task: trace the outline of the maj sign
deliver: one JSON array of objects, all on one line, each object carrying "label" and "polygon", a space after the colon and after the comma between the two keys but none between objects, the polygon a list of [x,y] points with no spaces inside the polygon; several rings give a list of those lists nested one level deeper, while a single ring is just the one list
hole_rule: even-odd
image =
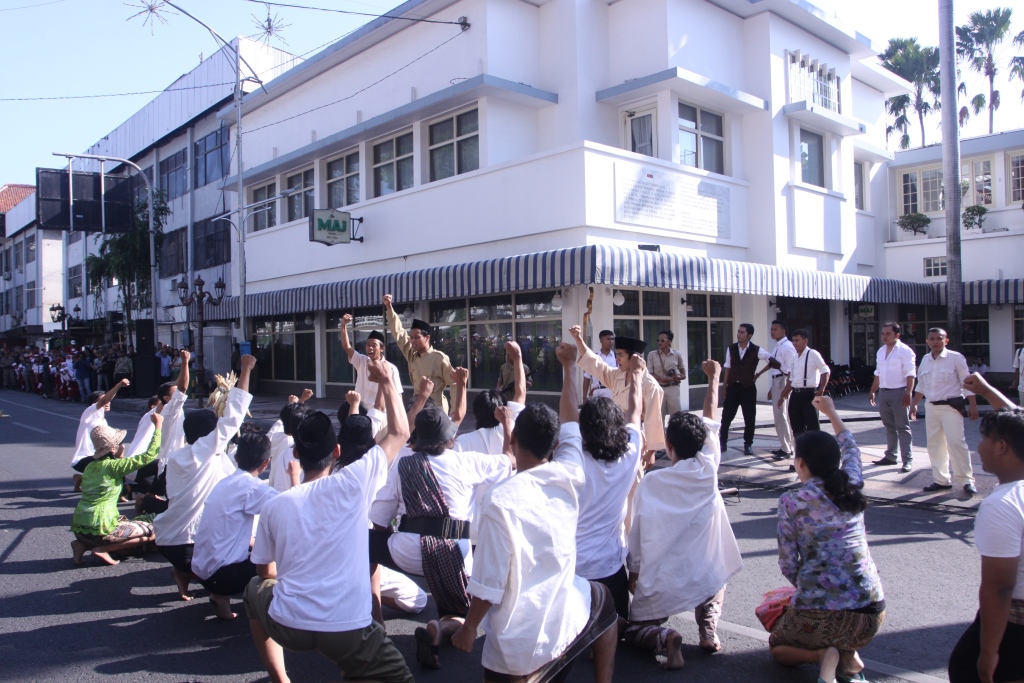
[{"label": "maj sign", "polygon": [[351,241],[352,222],[350,213],[338,211],[331,209],[313,210],[310,216],[309,233],[310,242],[319,242],[327,245],[346,244]]}]

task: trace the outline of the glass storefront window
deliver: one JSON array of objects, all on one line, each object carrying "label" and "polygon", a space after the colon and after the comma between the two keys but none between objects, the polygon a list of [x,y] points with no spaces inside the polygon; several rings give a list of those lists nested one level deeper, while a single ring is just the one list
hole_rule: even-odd
[{"label": "glass storefront window", "polygon": [[429,320],[432,325],[461,322],[465,322],[467,319],[466,299],[435,302],[430,303],[430,315]]},{"label": "glass storefront window", "polygon": [[[926,344],[927,330],[933,327],[947,328],[947,306],[899,305],[898,310],[898,320],[903,328],[901,340],[914,349],[919,359],[929,350]],[[980,356],[987,364],[990,360],[990,350],[988,304],[976,305],[963,305],[962,317],[961,348],[955,350],[965,355],[970,363]]]},{"label": "glass storefront window", "polygon": [[698,293],[685,294],[687,309],[687,370],[690,386],[707,385],[707,378],[702,369],[702,362],[710,357],[724,364],[727,346],[732,342],[734,334],[732,316],[733,304],[731,295],[710,295]]},{"label": "glass storefront window", "polygon": [[[388,342],[384,356],[399,369],[400,382],[404,385],[409,385],[407,363],[386,329],[381,307],[375,306],[354,309],[349,311],[330,311],[327,315],[325,331],[325,346],[327,358],[327,383],[354,384],[356,376],[340,342],[339,327],[341,317],[347,312],[353,316],[353,323],[348,329],[350,342],[355,350],[365,354],[365,344],[371,331],[376,330],[384,333]],[[404,306],[399,306],[397,310],[404,310]]]},{"label": "glass storefront window", "polygon": [[293,381],[316,382],[316,360],[314,331],[316,322],[305,323],[307,314],[258,318],[253,321],[256,346],[254,352],[257,358],[262,379],[270,381]]},{"label": "glass storefront window", "polygon": [[486,320],[501,320],[506,319],[511,320],[513,316],[512,296],[495,296],[489,297],[475,298],[471,300],[470,311],[469,317],[471,321]]},{"label": "glass storefront window", "polygon": [[556,310],[552,304],[556,291],[551,291],[516,294],[516,303],[515,307],[516,317],[520,319],[531,318],[561,317],[561,308]]},{"label": "glass storefront window", "polygon": [[[512,339],[513,329],[512,322],[506,323],[490,323],[470,326],[470,333],[471,373],[473,377],[473,386],[481,389],[496,388],[501,367],[506,360],[506,354],[504,348],[504,343]],[[529,362],[524,361],[532,371],[533,367]],[[508,311],[511,315],[511,306]]]},{"label": "glass storefront window", "polygon": [[542,391],[559,392],[562,387],[562,369],[555,352],[561,340],[561,319],[550,321],[533,321],[516,324],[516,341],[521,345],[525,364],[531,368],[532,391]]},{"label": "glass storefront window", "polygon": [[670,293],[665,291],[616,290],[623,295],[623,303],[620,307],[613,304],[613,330],[616,335],[642,339],[648,343],[648,351],[655,349],[658,333],[662,330],[669,329],[671,324],[670,313]]}]

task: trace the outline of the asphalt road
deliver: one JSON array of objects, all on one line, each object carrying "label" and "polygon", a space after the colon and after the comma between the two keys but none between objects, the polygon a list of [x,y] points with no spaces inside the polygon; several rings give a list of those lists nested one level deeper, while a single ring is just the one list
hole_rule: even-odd
[{"label": "asphalt road", "polygon": [[[215,620],[204,593],[196,584],[192,603],[177,601],[168,566],[158,554],[126,560],[111,568],[88,560],[85,568],[72,568],[69,524],[78,497],[71,490],[70,452],[81,407],[5,391],[0,392],[0,409],[11,416],[0,420],[0,639],[0,681],[198,681],[235,682],[265,680],[243,617],[229,623]],[[972,544],[974,516],[877,503],[867,513],[869,542],[884,585],[888,609],[884,630],[861,655],[868,661],[870,681],[943,681],[949,651],[975,614],[980,564]],[[752,612],[764,591],[786,584],[778,570],[775,535],[775,503],[780,492],[750,489],[729,505],[729,514],[747,566],[728,586],[720,631],[725,651],[712,657],[697,650],[697,630],[690,615],[677,615],[671,622],[684,634],[686,664],[681,672],[663,672],[652,655],[621,648],[617,657],[616,681],[751,681],[799,683],[816,681],[816,668],[787,669],[775,664],[767,654],[766,635]],[[440,672],[412,668],[418,681],[481,681],[480,640],[472,655],[445,648]],[[337,681],[337,669],[314,653],[288,653],[287,662],[293,681]],[[434,615],[432,602],[423,614],[412,617],[386,611],[389,633],[410,662],[414,662],[412,630]],[[109,412],[111,426],[134,430],[139,417]],[[592,681],[592,666],[579,661],[568,680],[576,682]]]}]

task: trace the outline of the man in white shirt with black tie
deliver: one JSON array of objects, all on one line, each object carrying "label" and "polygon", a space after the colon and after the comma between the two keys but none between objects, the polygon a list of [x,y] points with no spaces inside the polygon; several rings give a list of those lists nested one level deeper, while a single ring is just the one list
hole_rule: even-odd
[{"label": "man in white shirt with black tie", "polygon": [[973,476],[970,454],[964,433],[964,411],[965,395],[970,406],[968,414],[972,420],[979,418],[975,395],[963,389],[963,383],[970,375],[965,356],[947,348],[948,336],[944,329],[935,327],[928,330],[927,343],[931,352],[923,357],[919,368],[917,389],[910,411],[910,420],[916,420],[918,405],[923,397],[929,401],[925,417],[927,436],[927,449],[933,472],[933,483],[924,487],[924,491],[931,492],[953,489],[949,471],[950,461],[956,482],[969,496],[977,493]]},{"label": "man in white shirt with black tie", "polygon": [[787,323],[781,320],[772,320],[769,336],[777,343],[770,356],[781,364],[778,368],[765,367],[761,373],[770,371],[771,383],[768,398],[772,403],[775,428],[780,442],[780,448],[773,453],[773,459],[779,461],[794,457],[794,437],[789,415],[789,396],[783,398],[788,380],[798,355],[793,343],[789,340]]},{"label": "man in white shirt with black tie", "polygon": [[879,407],[880,416],[886,431],[887,446],[882,459],[875,461],[875,465],[898,465],[896,457],[897,443],[902,459],[901,472],[906,473],[912,470],[912,434],[909,422],[909,412],[917,373],[915,352],[900,340],[901,326],[894,322],[886,322],[881,329],[882,346],[877,350],[875,376],[869,395],[870,405]]},{"label": "man in white shirt with black tie", "polygon": [[795,438],[808,431],[820,431],[818,413],[813,404],[813,399],[817,396],[823,396],[830,377],[830,369],[819,352],[809,347],[809,332],[805,329],[798,329],[792,333],[792,343],[797,354],[781,397],[783,401],[789,399],[788,409],[790,422]]}]

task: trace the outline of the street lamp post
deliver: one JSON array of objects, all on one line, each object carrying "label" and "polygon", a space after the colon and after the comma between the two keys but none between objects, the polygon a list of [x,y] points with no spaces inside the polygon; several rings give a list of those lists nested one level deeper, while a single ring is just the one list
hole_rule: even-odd
[{"label": "street lamp post", "polygon": [[226,286],[222,278],[219,278],[215,286],[216,295],[203,289],[206,283],[198,275],[194,283],[195,290],[191,291],[184,276],[177,284],[177,289],[182,305],[188,306],[195,303],[196,309],[196,318],[198,326],[198,344],[196,348],[196,364],[195,371],[197,384],[195,396],[201,407],[206,394],[204,351],[204,332],[205,314],[204,307],[206,303],[215,306],[219,305],[223,298]]},{"label": "street lamp post", "polygon": [[77,304],[73,310],[74,315],[69,315],[62,304],[56,303],[50,307],[49,311],[52,322],[61,324],[61,354],[64,355],[67,344],[66,340],[67,324],[70,321],[76,321],[78,320],[81,309]]}]

